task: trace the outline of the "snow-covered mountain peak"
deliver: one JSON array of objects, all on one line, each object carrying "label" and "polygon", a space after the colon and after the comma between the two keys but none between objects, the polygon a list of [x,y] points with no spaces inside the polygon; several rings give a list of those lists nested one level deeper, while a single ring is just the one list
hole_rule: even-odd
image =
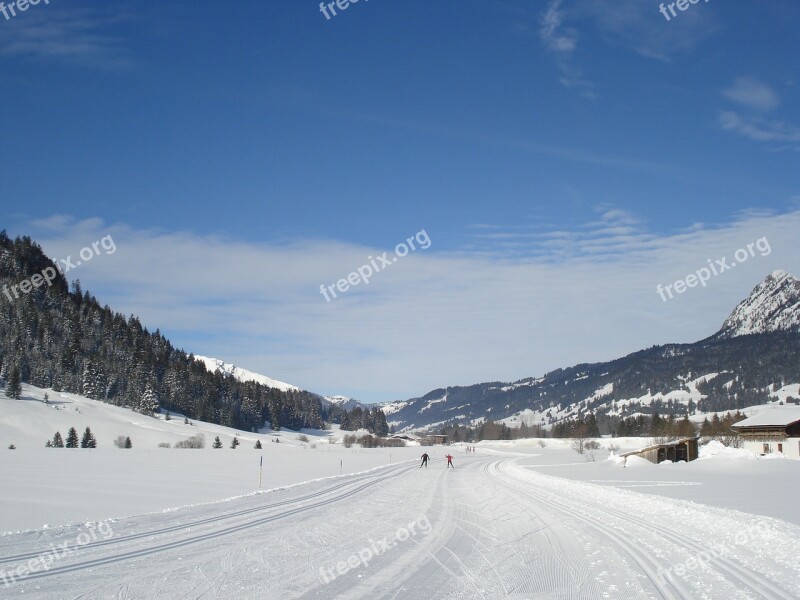
[{"label": "snow-covered mountain peak", "polygon": [[347,410],[351,410],[358,406],[362,406],[362,404],[356,399],[341,395],[333,395],[331,396],[324,396],[323,399],[325,401],[330,405],[335,405]]},{"label": "snow-covered mountain peak", "polygon": [[324,398],[333,404],[344,404],[354,399],[345,396],[339,395],[335,395],[331,396],[324,396]]},{"label": "snow-covered mountain peak", "polygon": [[205,364],[207,370],[212,373],[219,370],[224,374],[232,376],[235,379],[242,382],[252,381],[263,385],[267,387],[278,389],[282,391],[300,391],[300,388],[290,384],[276,380],[266,376],[241,368],[229,363],[225,363],[221,360],[214,358],[197,355],[194,357]]},{"label": "snow-covered mountain peak", "polygon": [[751,294],[736,307],[724,323],[719,333],[720,337],[734,337],[751,334],[784,331],[800,331],[800,280],[783,270],[776,270],[766,277],[764,281],[755,287]]}]

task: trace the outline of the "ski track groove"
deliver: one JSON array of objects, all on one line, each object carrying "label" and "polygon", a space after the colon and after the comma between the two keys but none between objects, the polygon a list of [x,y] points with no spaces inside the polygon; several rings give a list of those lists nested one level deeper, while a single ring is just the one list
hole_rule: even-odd
[{"label": "ski track groove", "polygon": [[[768,600],[796,600],[796,598],[787,594],[779,587],[752,571],[725,557],[716,557],[710,559],[717,567],[757,594]],[[677,534],[661,526],[612,508],[588,501],[587,505],[599,510],[658,533],[679,545],[695,550],[699,554],[708,554],[709,549],[705,547],[688,537]],[[566,499],[570,498],[562,492],[553,491],[552,493]],[[764,595],[765,590],[774,595]]]},{"label": "ski track groove", "polygon": [[[670,582],[678,594],[677,596],[667,586],[660,583],[656,574],[659,565],[654,562],[645,552],[623,538],[616,532],[596,521],[571,510],[567,510],[562,506],[525,487],[519,487],[524,482],[518,482],[507,475],[499,476],[493,475],[491,471],[502,474],[499,467],[505,460],[484,464],[484,470],[489,476],[500,484],[539,501],[558,512],[588,525],[608,538],[618,546],[623,552],[629,556],[647,578],[655,590],[663,600],[685,600],[693,597],[681,585]],[[573,583],[577,589],[582,589],[587,585],[588,579],[582,582],[574,578],[574,569],[570,568],[568,561],[562,561],[562,563],[573,578]],[[513,485],[509,480],[515,481]]]},{"label": "ski track groove", "polygon": [[[225,536],[310,510],[338,502],[382,482],[393,478],[409,470],[414,467],[406,467],[389,474],[381,472],[371,481],[364,483],[355,489],[342,493],[326,500],[272,515],[224,529],[218,529],[198,535],[189,537],[179,540],[111,556],[86,561],[60,567],[53,568],[48,571],[34,573],[27,576],[25,580],[32,580],[55,576],[67,573],[121,562],[132,559],[143,557]],[[263,511],[265,507],[259,507]]]},{"label": "ski track groove", "polygon": [[[384,475],[408,469],[408,465],[398,464],[379,472],[361,474],[352,479],[339,483],[323,490],[302,496],[277,502],[267,505],[259,506],[205,518],[190,522],[139,533],[122,536],[115,536],[106,540],[97,540],[75,549],[84,552],[103,547],[170,533],[219,522],[308,500],[333,493],[340,489],[354,485],[362,481],[371,479],[378,475]],[[47,550],[36,552],[30,552],[16,555],[0,556],[0,565],[24,561],[38,557]],[[45,532],[37,532],[37,538],[41,539]],[[166,515],[170,513],[156,513]]]},{"label": "ski track groove", "polygon": [[[791,596],[771,582],[752,571],[724,557],[716,557],[709,560],[721,571],[765,600],[796,600],[797,596]],[[616,509],[587,500],[583,503],[602,513],[614,516],[670,540],[681,548],[689,548],[700,553],[708,553],[708,549],[690,538],[673,532],[659,525]],[[619,538],[619,534],[612,529],[591,518],[584,516],[572,509],[568,510],[548,499],[543,497],[541,491],[527,490],[526,493],[564,512],[577,517],[596,527],[613,533],[612,537]],[[552,494],[569,503],[574,503],[576,499],[564,493],[554,490],[547,490],[547,494]],[[677,599],[694,597],[682,585],[670,580],[679,593],[684,593]],[[648,552],[628,553],[641,568],[640,555],[648,556]],[[502,474],[499,461],[491,465],[497,472]],[[647,573],[648,577],[655,584],[654,578]]]},{"label": "ski track groove", "polygon": [[[410,538],[425,557],[398,583],[391,585],[358,580],[359,589],[346,587],[348,580],[338,578],[338,587],[308,587],[302,595],[350,598],[370,592],[386,598],[474,598],[521,597],[538,599],[644,597],[674,600],[712,597],[695,591],[693,586],[706,581],[659,576],[663,560],[653,555],[650,546],[663,544],[671,552],[710,554],[701,542],[646,519],[594,500],[591,496],[545,487],[507,471],[507,465],[515,469],[518,458],[485,458],[481,461],[467,461],[465,472],[483,474],[492,484],[474,505],[459,499],[455,481],[438,478],[436,491],[430,491],[428,499],[437,499],[442,509],[429,504],[426,510],[439,515],[436,537],[430,545]],[[26,576],[28,581],[132,562],[138,559],[236,534],[324,507],[336,510],[356,495],[402,477],[419,468],[406,461],[374,472],[362,473],[298,497],[211,516],[201,513],[196,521],[179,524],[165,520],[165,526],[87,544],[72,555],[75,562]],[[766,600],[788,600],[797,599],[761,574],[734,560],[717,554],[707,562],[713,566],[711,574],[744,593]],[[192,565],[191,597],[224,599],[236,585],[234,557],[231,552]],[[15,563],[40,556],[45,550],[0,557],[0,565]],[[130,582],[116,588],[116,600],[133,599]],[[615,564],[623,565],[630,579],[609,579]],[[395,496],[372,491],[366,498],[389,504]],[[271,557],[263,549],[251,559],[266,568]],[[411,555],[407,551],[388,560],[406,568]],[[600,552],[606,544],[614,546],[614,562]],[[41,543],[46,532],[31,533],[31,545]],[[93,551],[107,547],[116,554],[91,557]],[[221,565],[221,571],[211,578],[207,572],[208,565]],[[76,599],[90,597],[102,587],[82,592]],[[129,550],[116,545],[138,542],[139,547]],[[334,561],[337,549],[322,550]],[[540,575],[540,579],[531,579],[531,566]],[[141,526],[139,520],[129,524],[129,531]],[[318,547],[324,548],[323,538],[315,534]],[[212,511],[216,509],[199,506],[186,508]],[[526,539],[539,534],[541,542]],[[178,532],[178,539],[162,537]],[[558,515],[565,517],[564,525],[559,525]],[[466,478],[458,485],[470,487]],[[408,585],[422,575],[423,581]]]}]

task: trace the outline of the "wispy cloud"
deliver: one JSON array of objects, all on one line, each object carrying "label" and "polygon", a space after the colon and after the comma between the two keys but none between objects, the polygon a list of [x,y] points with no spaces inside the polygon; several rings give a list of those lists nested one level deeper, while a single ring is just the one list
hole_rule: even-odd
[{"label": "wispy cloud", "polygon": [[[800,273],[800,248],[796,243],[800,210],[781,214],[759,212],[743,213],[732,222],[715,227],[694,226],[667,236],[652,232],[635,214],[599,206],[597,218],[575,227],[528,229],[498,225],[470,229],[474,236],[508,233],[507,237],[481,238],[476,250],[436,251],[436,231],[426,228],[434,244],[429,251],[409,256],[370,282],[327,304],[318,287],[364,263],[367,256],[389,250],[330,240],[297,240],[290,244],[258,243],[178,232],[135,229],[125,225],[107,225],[99,220],[76,221],[62,217],[13,229],[33,236],[51,257],[65,257],[104,235],[112,233],[118,252],[68,274],[114,309],[139,315],[150,329],[158,328],[186,350],[212,355],[322,393],[344,393],[372,401],[420,394],[439,386],[490,380],[511,380],[582,361],[608,359],[657,343],[697,340],[714,332],[735,304],[775,267]],[[770,256],[746,263],[712,285],[664,305],[654,286],[674,281],[714,258],[724,256],[765,235],[774,249]]]},{"label": "wispy cloud", "polygon": [[18,59],[55,62],[97,68],[125,68],[132,62],[122,35],[115,33],[115,27],[132,19],[128,14],[107,6],[100,8],[88,8],[66,7],[41,4],[36,11],[30,10],[3,24],[3,34],[0,38],[0,54]]},{"label": "wispy cloud", "polygon": [[720,126],[725,130],[758,142],[800,142],[800,128],[786,122],[774,120],[769,120],[759,117],[745,117],[733,111],[723,111],[720,116]]},{"label": "wispy cloud", "polygon": [[559,81],[566,87],[578,88],[585,97],[594,99],[593,85],[590,81],[584,78],[581,68],[573,61],[573,55],[577,47],[579,35],[577,29],[564,26],[564,13],[562,9],[562,0],[550,0],[546,10],[542,13],[540,18],[539,37],[546,48],[554,55],[561,74]]},{"label": "wispy cloud", "polygon": [[645,57],[667,62],[676,54],[683,54],[694,51],[699,44],[718,33],[722,26],[712,18],[713,7],[704,6],[703,10],[689,11],[681,14],[681,19],[667,24],[658,13],[657,4],[635,0],[577,0],[574,13],[579,18],[585,18],[594,22],[594,26],[607,44],[626,47]]},{"label": "wispy cloud", "polygon": [[693,52],[701,42],[717,34],[723,26],[711,19],[711,9],[682,13],[680,22],[666,24],[652,5],[638,0],[573,0],[567,4],[568,0],[550,0],[546,8],[539,17],[539,37],[543,45],[554,57],[561,73],[559,80],[564,86],[580,89],[583,95],[589,98],[596,98],[595,84],[589,75],[585,75],[576,57],[581,33],[580,25],[592,42],[625,47],[647,58],[668,62],[674,55]]},{"label": "wispy cloud", "polygon": [[781,103],[781,98],[772,87],[753,77],[738,77],[730,87],[722,90],[723,97],[741,106],[743,111],[749,109],[750,115],[732,110],[722,110],[719,115],[719,125],[723,130],[756,142],[768,143],[773,150],[791,150],[800,151],[800,126],[778,119],[769,119],[763,116],[763,113],[775,111]]},{"label": "wispy cloud", "polygon": [[732,86],[722,91],[723,95],[730,100],[744,106],[761,111],[770,111],[776,108],[780,103],[780,99],[775,91],[768,85],[752,77],[737,77]]}]

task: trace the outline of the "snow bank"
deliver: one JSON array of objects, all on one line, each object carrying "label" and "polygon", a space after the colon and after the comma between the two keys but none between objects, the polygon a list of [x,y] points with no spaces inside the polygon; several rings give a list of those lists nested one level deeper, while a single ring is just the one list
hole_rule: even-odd
[{"label": "snow bank", "polygon": [[724,446],[721,442],[714,440],[704,445],[699,447],[699,460],[711,459],[713,458],[731,460],[756,460],[758,457],[750,451],[744,449],[728,447]]}]

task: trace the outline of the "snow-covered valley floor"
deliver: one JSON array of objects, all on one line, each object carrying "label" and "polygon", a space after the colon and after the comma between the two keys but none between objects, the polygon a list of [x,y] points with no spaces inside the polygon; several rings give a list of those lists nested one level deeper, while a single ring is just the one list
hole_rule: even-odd
[{"label": "snow-covered valley floor", "polygon": [[[630,599],[787,599],[800,597],[800,527],[796,499],[797,461],[740,459],[722,451],[690,464],[660,466],[631,463],[625,468],[600,454],[593,463],[569,449],[569,443],[551,439],[543,449],[531,441],[480,443],[476,454],[452,445],[456,469],[445,469],[442,448],[429,449],[434,459],[427,469],[418,468],[419,447],[367,450],[343,447],[310,435],[310,444],[299,441],[295,432],[280,432],[282,443],[269,443],[270,434],[243,434],[239,449],[176,450],[154,448],[160,440],[184,435],[183,422],[152,420],[78,397],[69,398],[71,413],[34,402],[41,391],[25,388],[29,404],[0,402],[0,443],[17,436],[17,450],[2,450],[1,531],[22,530],[0,536],[0,598],[149,599],[431,598]],[[97,450],[48,449],[19,442],[38,426],[41,435],[74,419],[80,413],[103,442]],[[108,440],[121,433],[135,438],[133,450],[115,450]],[[257,492],[257,458],[264,454],[269,483]],[[744,486],[724,486],[731,477],[754,479],[750,494],[730,492]],[[189,428],[211,435],[233,435],[231,430],[197,422]],[[252,448],[253,439],[265,439],[263,453]],[[767,496],[771,501],[761,506],[756,499]]]},{"label": "snow-covered valley floor", "polygon": [[519,458],[471,455],[459,457],[457,469],[445,469],[442,459],[421,470],[416,464],[398,464],[358,475],[164,513],[5,536],[0,543],[0,567],[7,573],[31,561],[40,568],[2,590],[4,597],[45,598],[571,598],[795,598],[800,581],[800,563],[795,559],[800,527],[779,520],[553,477],[533,472],[518,465]]}]

